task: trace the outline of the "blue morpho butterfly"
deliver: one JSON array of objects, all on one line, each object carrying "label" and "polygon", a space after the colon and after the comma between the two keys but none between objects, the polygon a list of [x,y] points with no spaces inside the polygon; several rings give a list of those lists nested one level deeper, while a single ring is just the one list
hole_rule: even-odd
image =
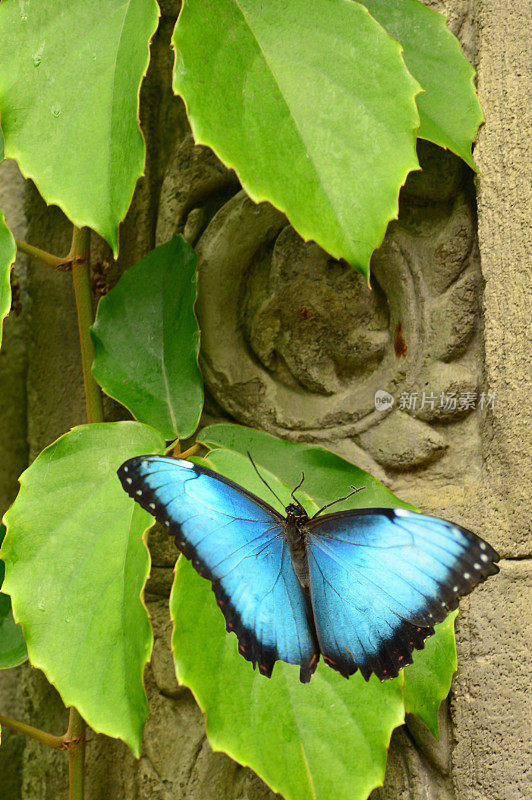
[{"label": "blue morpho butterfly", "polygon": [[367,681],[373,672],[382,680],[397,676],[401,668],[412,662],[412,650],[424,648],[425,639],[434,633],[434,624],[443,620],[475,586],[497,572],[499,556],[490,545],[471,532],[448,521],[402,509],[376,508],[350,510],[321,515],[330,503],[310,518],[294,495],[301,484],[291,493],[294,501],[286,507],[286,517],[232,481],[204,467],[171,457],[150,455],[131,458],[119,468],[118,475],[126,492],[173,534],[179,550],[190,559],[200,575],[209,579],[229,630],[237,633],[240,653],[269,678],[276,660],[300,665],[300,682],[308,682],[315,670],[321,653],[325,662],[347,678],[359,669]]}]

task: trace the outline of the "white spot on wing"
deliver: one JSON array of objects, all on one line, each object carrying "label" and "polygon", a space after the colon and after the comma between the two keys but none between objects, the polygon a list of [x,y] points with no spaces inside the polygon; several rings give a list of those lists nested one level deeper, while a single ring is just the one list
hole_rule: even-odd
[{"label": "white spot on wing", "polygon": [[412,516],[412,512],[406,509],[398,508],[399,509],[394,509],[394,512],[395,516],[400,517],[407,517]]},{"label": "white spot on wing", "polygon": [[196,466],[192,463],[184,460],[179,459],[175,461],[181,466],[185,468],[192,469]]},{"label": "white spot on wing", "polygon": [[124,472],[128,472],[129,470],[128,466],[124,466],[123,469]]},{"label": "white spot on wing", "polygon": [[470,573],[466,572],[464,574],[464,579],[468,580],[470,577]]},{"label": "white spot on wing", "polygon": [[483,553],[480,557],[483,562],[487,562],[489,559],[487,555]]},{"label": "white spot on wing", "polygon": [[480,542],[480,547],[483,551],[484,550],[486,549],[486,545],[485,542]]},{"label": "white spot on wing", "polygon": [[143,460],[141,463],[141,467],[143,468],[147,468],[149,466],[149,462],[147,460]]},{"label": "white spot on wing", "polygon": [[151,509],[155,510],[155,506],[156,507],[154,503],[150,503],[149,506]]},{"label": "white spot on wing", "polygon": [[126,477],[126,482],[129,484],[133,483],[132,482],[132,478],[128,477],[127,479]]}]

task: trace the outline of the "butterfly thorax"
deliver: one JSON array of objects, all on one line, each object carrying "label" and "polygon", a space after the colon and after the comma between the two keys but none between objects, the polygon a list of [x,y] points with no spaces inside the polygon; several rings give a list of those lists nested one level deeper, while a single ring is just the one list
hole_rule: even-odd
[{"label": "butterfly thorax", "polygon": [[310,520],[305,510],[301,505],[297,504],[289,504],[286,508],[286,518],[287,522],[294,524],[298,527],[302,527]]},{"label": "butterfly thorax", "polygon": [[300,584],[304,589],[308,589],[309,585],[309,570],[307,553],[305,543],[306,532],[305,528],[309,518],[303,507],[295,504],[289,504],[286,508],[286,516],[284,526],[284,532],[289,548],[293,567]]}]

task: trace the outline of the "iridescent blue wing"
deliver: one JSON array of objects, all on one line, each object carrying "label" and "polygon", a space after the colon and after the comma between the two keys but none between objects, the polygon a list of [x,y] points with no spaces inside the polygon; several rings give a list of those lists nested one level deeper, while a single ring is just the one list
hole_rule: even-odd
[{"label": "iridescent blue wing", "polygon": [[443,620],[449,612],[457,607],[459,597],[468,594],[479,583],[499,571],[495,563],[500,559],[491,546],[466,529],[444,520],[401,509],[381,509],[353,510],[316,518],[308,524],[307,546],[312,602],[320,650],[329,665],[347,677],[359,668],[366,681],[373,672],[382,680],[396,676],[402,667],[412,662],[412,650],[423,648],[426,637],[434,633],[433,625]]},{"label": "iridescent blue wing", "polygon": [[269,678],[276,660],[301,665],[301,681],[307,682],[317,666],[318,654],[309,601],[304,595],[293,569],[288,546],[283,534],[284,518],[264,502],[217,473],[186,461],[162,456],[140,456],[125,462],[118,471],[124,490],[174,535],[177,547],[191,561],[199,574],[210,580],[219,605],[225,617],[227,630],[236,632],[241,654]]}]

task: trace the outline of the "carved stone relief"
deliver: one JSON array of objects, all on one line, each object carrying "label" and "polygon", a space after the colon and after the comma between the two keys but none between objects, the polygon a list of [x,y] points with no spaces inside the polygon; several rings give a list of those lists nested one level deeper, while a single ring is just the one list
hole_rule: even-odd
[{"label": "carved stone relief", "polygon": [[235,191],[234,174],[223,168],[205,148],[194,148],[190,139],[184,143],[165,177],[157,236],[161,243],[180,228],[198,252],[200,291],[197,309],[202,331],[202,365],[208,389],[219,406],[235,420],[290,439],[340,444],[343,452],[365,453],[364,463],[374,469],[408,470],[441,459],[453,440],[447,429],[475,409],[479,386],[474,346],[478,323],[479,270],[475,257],[473,209],[462,166],[455,158],[424,142],[420,149],[425,172],[412,175],[403,190],[399,220],[390,226],[382,246],[372,259],[371,292],[360,274],[347,264],[333,259],[313,242],[303,242],[281,213],[267,203],[256,205],[241,191]]}]

